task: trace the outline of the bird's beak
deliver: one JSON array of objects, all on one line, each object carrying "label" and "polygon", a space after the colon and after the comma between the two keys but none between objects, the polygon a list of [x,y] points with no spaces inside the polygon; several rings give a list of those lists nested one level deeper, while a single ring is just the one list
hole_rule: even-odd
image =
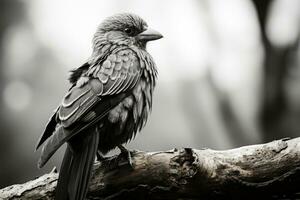
[{"label": "bird's beak", "polygon": [[147,29],[139,34],[138,33],[137,38],[138,40],[147,42],[148,41],[157,40],[163,37],[162,34],[161,34],[157,31],[150,28]]}]

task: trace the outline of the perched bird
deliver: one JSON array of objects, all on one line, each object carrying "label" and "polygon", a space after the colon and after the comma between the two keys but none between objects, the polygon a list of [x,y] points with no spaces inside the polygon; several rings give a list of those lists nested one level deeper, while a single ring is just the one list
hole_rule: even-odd
[{"label": "perched bird", "polygon": [[157,71],[154,61],[146,49],[146,42],[163,38],[160,33],[149,28],[144,20],[134,14],[124,13],[109,17],[100,24],[93,38],[93,50],[92,54],[86,63],[71,72],[69,80],[72,85],[48,123],[37,144],[36,150],[44,143],[38,165],[41,168],[65,141],[67,145],[60,172],[56,192],[56,200],[81,200],[85,198],[87,192],[91,171],[96,155],[102,155],[118,146],[122,152],[128,151],[121,145],[134,137],[139,130],[144,126],[152,106],[152,96],[156,81]]}]

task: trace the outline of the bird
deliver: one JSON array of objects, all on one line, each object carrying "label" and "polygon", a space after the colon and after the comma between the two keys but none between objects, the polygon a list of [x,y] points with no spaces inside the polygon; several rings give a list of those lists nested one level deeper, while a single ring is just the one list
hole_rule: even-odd
[{"label": "bird", "polygon": [[144,127],[152,107],[152,98],[158,74],[156,65],[151,55],[147,52],[146,47],[149,41],[157,40],[163,37],[158,31],[151,29],[143,19],[134,13],[119,13],[104,19],[97,29],[92,40],[92,54],[83,65],[72,70],[69,77],[70,87],[63,99],[48,122],[36,145],[36,151],[43,145],[38,163],[39,168],[43,167],[56,151],[65,143],[67,144],[59,175],[55,196],[55,200],[81,200],[86,197],[93,164],[97,156],[101,157],[118,146],[122,152],[131,153],[123,145],[135,137],[138,132]]}]

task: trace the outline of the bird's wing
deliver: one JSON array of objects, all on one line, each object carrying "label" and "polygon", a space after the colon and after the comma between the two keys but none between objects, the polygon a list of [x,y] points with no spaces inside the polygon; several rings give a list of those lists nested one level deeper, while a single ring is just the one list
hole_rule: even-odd
[{"label": "bird's wing", "polygon": [[107,97],[113,99],[115,95],[125,92],[132,88],[136,83],[140,77],[141,73],[140,63],[135,53],[130,50],[121,50],[107,57],[105,61],[100,65],[96,65],[87,72],[89,76],[83,76],[78,79],[76,86],[72,88],[64,98],[58,112],[58,119],[64,127],[69,127],[71,126],[80,119],[90,110],[95,106],[102,106],[102,98]]},{"label": "bird's wing", "polygon": [[[41,159],[39,162],[39,166],[43,166],[47,161],[62,144],[78,133],[93,125],[104,116],[123,99],[128,95],[127,91],[134,87],[141,75],[140,61],[139,60],[134,52],[127,50],[123,50],[107,57],[107,59],[100,65],[96,66],[88,71],[88,76],[81,76],[78,80],[75,86],[73,86],[65,96],[57,111],[55,120],[58,124],[55,130],[43,147]],[[37,148],[48,138],[42,136],[43,140],[39,142]],[[49,132],[46,127],[45,133]]]},{"label": "bird's wing", "polygon": [[[37,150],[40,146],[47,138],[51,136],[54,131],[55,131],[57,123],[57,112],[60,107],[59,105],[55,110],[53,114],[49,120],[49,122],[48,122],[44,132],[40,137],[38,140],[35,150]],[[69,80],[72,85],[72,86],[70,89],[70,90],[75,86],[77,81],[82,75],[82,74],[88,70],[90,66],[88,62],[85,63],[79,67],[71,71],[71,76],[70,74]]]}]

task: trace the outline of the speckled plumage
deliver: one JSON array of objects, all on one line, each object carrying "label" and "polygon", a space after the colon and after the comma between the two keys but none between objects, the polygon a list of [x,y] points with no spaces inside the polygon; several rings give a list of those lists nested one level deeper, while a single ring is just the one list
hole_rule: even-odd
[{"label": "speckled plumage", "polygon": [[[70,78],[71,87],[52,117],[38,143],[37,148],[45,141],[39,163],[41,168],[61,145],[67,141],[68,145],[62,167],[68,175],[60,175],[58,186],[56,199],[83,199],[85,195],[91,167],[97,150],[105,154],[118,145],[125,143],[134,137],[139,130],[144,126],[152,105],[152,98],[157,72],[156,67],[151,56],[146,52],[146,42],[152,40],[161,38],[161,35],[157,35],[146,32],[148,28],[146,23],[139,17],[133,14],[124,13],[108,18],[99,26],[93,39],[93,52],[87,63],[72,71]],[[70,178],[70,173],[77,178]]]}]

